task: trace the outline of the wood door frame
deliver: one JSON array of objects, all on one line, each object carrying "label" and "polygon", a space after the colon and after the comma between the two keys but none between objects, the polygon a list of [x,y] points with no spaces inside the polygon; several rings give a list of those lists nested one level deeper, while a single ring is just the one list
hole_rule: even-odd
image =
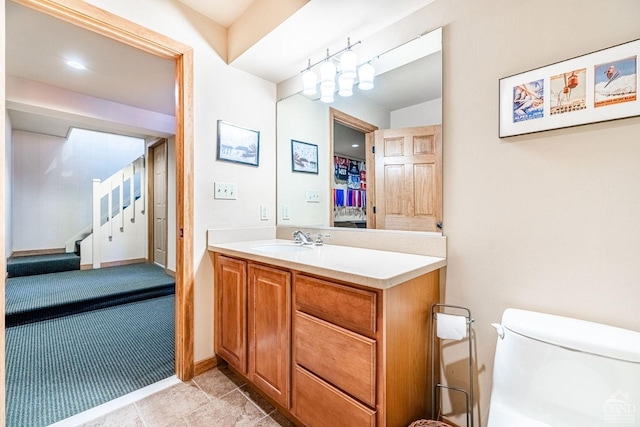
[{"label": "wood door frame", "polygon": [[[155,187],[156,183],[155,168],[155,152],[163,143],[165,151],[165,201],[166,207],[164,216],[168,216],[168,153],[169,143],[167,138],[158,138],[147,147],[146,158],[147,192],[147,204],[146,208],[149,214],[153,213],[153,218],[147,217],[152,221],[148,221],[147,228],[148,244],[147,248],[148,252],[148,262],[155,264],[155,245],[156,241],[155,236],[156,227],[155,220]],[[168,271],[168,255],[165,253],[165,259],[164,270]],[[168,236],[168,221],[164,231],[164,236]]]},{"label": "wood door frame", "polygon": [[176,101],[175,161],[176,165],[176,243],[175,364],[176,376],[184,382],[194,377],[194,322],[193,301],[194,297],[193,214],[193,134],[193,48],[161,34],[80,0],[10,0],[59,19],[163,58],[175,61]]},{"label": "wood door frame", "polygon": [[[330,186],[329,184],[330,195],[332,192],[332,181],[334,173],[334,163],[333,159],[334,153],[334,124],[338,123],[361,132],[365,134],[366,164],[375,164],[370,162],[372,158],[375,161],[371,154],[371,149],[373,140],[372,133],[380,128],[334,108],[330,106],[329,111],[329,157],[327,163],[329,168]],[[368,190],[373,189],[373,174],[370,175],[369,167],[367,169],[367,206],[374,206],[375,200],[369,196],[376,193]],[[375,228],[375,217],[370,209],[367,209],[367,228]],[[329,226],[334,227],[333,202],[329,203]]]}]

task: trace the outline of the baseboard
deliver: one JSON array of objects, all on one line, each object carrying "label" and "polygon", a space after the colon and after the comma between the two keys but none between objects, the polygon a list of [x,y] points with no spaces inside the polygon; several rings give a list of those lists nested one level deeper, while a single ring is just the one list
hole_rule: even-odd
[{"label": "baseboard", "polygon": [[215,355],[213,357],[206,359],[200,361],[195,363],[194,371],[195,377],[218,366],[219,362]]},{"label": "baseboard", "polygon": [[[148,262],[146,258],[141,258],[137,259],[125,260],[109,262],[101,263],[100,268],[104,268],[120,266],[128,265],[133,264],[144,263]],[[80,270],[88,270],[93,269],[93,264],[84,264],[80,266]]]},{"label": "baseboard", "polygon": [[52,249],[31,250],[17,251],[12,252],[11,257],[20,257],[38,255],[46,255],[53,254],[66,253],[65,248],[54,248]]},{"label": "baseboard", "polygon": [[101,263],[101,268],[120,266],[132,264],[144,263],[147,262],[147,258],[141,258],[137,259],[125,260],[119,261],[115,261],[111,262]]},{"label": "baseboard", "polygon": [[169,269],[165,269],[165,273],[174,278],[176,277],[176,272],[172,270]]}]

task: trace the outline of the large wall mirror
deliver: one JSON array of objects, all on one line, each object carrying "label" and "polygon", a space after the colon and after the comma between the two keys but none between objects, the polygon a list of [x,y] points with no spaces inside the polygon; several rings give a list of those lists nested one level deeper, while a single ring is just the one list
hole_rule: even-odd
[{"label": "large wall mirror", "polygon": [[[336,94],[332,103],[321,102],[318,96],[312,97],[298,93],[279,101],[277,107],[277,225],[308,227],[342,227],[440,232],[442,223],[441,140],[442,102],[442,29],[437,29],[408,41],[375,57],[372,62],[377,71],[374,89],[362,91],[355,84],[352,97],[342,97]],[[301,160],[298,147],[309,149]],[[406,217],[406,211],[411,211],[410,218]]]}]

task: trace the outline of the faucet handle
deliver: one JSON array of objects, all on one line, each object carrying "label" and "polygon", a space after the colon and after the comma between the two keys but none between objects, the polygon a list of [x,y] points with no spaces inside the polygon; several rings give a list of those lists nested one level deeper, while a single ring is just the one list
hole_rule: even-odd
[{"label": "faucet handle", "polygon": [[323,245],[323,241],[322,238],[325,237],[331,237],[329,236],[331,235],[327,234],[318,233],[317,236],[315,243],[316,246],[320,246]]},{"label": "faucet handle", "polygon": [[294,243],[302,243],[302,240],[300,236],[299,232],[295,231],[292,234],[293,239],[294,237]]}]

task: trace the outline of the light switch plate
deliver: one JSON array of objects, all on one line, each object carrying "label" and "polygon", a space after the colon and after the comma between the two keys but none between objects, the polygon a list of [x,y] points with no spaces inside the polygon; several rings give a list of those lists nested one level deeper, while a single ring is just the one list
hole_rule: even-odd
[{"label": "light switch plate", "polygon": [[290,206],[288,205],[283,205],[283,210],[282,214],[283,220],[290,220]]},{"label": "light switch plate", "polygon": [[319,203],[320,201],[320,191],[315,189],[307,189],[306,192],[306,202],[311,203]]},{"label": "light switch plate", "polygon": [[260,208],[260,219],[263,220],[267,220],[269,219],[268,206],[266,205],[261,205]]},{"label": "light switch plate", "polygon": [[230,183],[214,182],[214,198],[218,199],[237,200],[237,187],[236,183]]}]

